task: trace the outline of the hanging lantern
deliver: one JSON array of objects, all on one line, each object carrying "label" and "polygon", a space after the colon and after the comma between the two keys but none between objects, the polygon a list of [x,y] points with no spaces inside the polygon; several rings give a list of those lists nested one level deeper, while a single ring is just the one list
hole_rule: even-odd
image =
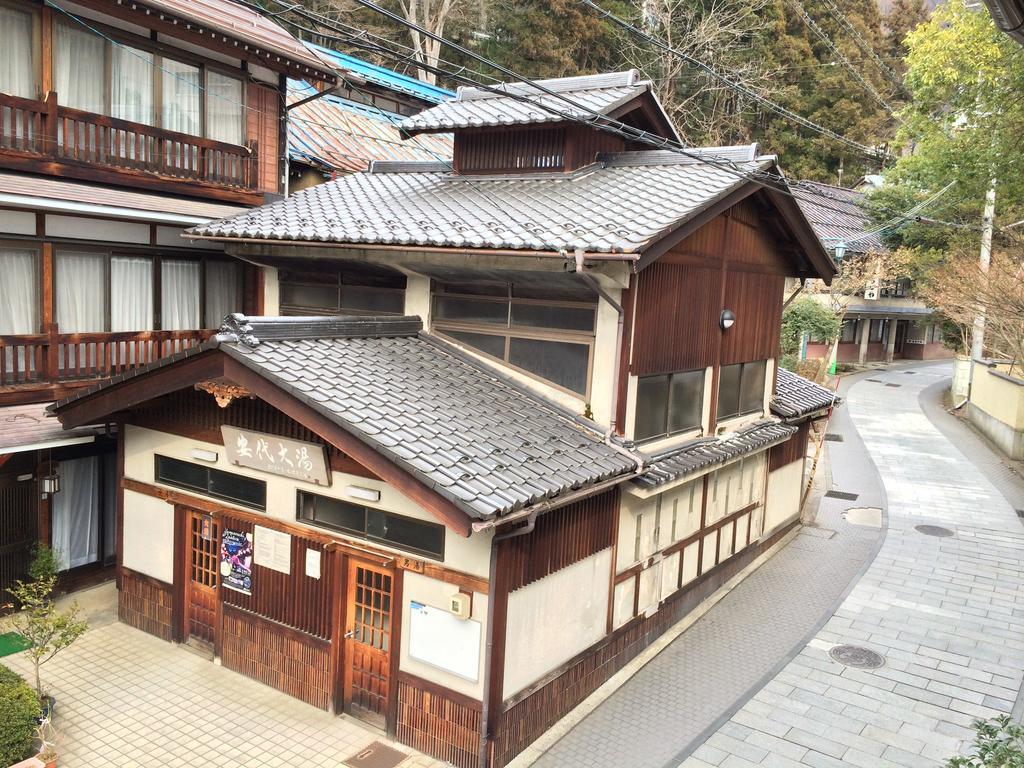
[{"label": "hanging lantern", "polygon": [[59,492],[61,487],[59,475],[51,470],[45,475],[40,478],[40,486],[44,498]]}]

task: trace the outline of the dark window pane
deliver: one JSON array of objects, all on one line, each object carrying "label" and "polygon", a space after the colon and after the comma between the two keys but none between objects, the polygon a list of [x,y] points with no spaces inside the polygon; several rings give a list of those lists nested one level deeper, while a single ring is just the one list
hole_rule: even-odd
[{"label": "dark window pane", "polygon": [[328,527],[361,535],[365,533],[366,522],[365,520],[366,508],[358,505],[349,504],[339,500],[308,493],[299,492],[300,516],[304,520]]},{"label": "dark window pane", "polygon": [[209,470],[210,480],[209,494],[228,500],[236,501],[241,504],[259,509],[265,509],[266,503],[266,483],[231,473],[214,470]]},{"label": "dark window pane", "polygon": [[319,308],[333,312],[338,308],[338,288],[335,284],[319,285],[310,285],[281,283],[281,303],[298,307]]},{"label": "dark window pane", "polygon": [[192,489],[205,493],[208,491],[208,468],[199,465],[162,456],[156,456],[157,480],[159,481]]},{"label": "dark window pane", "polygon": [[558,329],[575,331],[594,332],[594,318],[596,313],[594,309],[586,308],[563,307],[543,305],[514,303],[512,307],[512,325]]},{"label": "dark window pane", "polygon": [[375,539],[405,549],[428,554],[437,559],[443,559],[444,545],[444,530],[442,526],[437,525],[383,512],[378,510],[367,509],[367,534],[370,539]]},{"label": "dark window pane", "polygon": [[471,299],[445,296],[436,296],[434,310],[436,320],[452,320],[464,322],[476,322],[507,325],[508,304],[506,302]]},{"label": "dark window pane", "polygon": [[486,334],[457,331],[445,330],[446,335],[466,345],[499,359],[504,360],[505,354],[505,337]]},{"label": "dark window pane", "polygon": [[719,374],[717,417],[721,420],[737,415],[739,411],[741,364],[721,366]]},{"label": "dark window pane", "polygon": [[670,433],[691,429],[700,425],[702,420],[704,374],[703,370],[672,374],[669,397],[669,410],[668,429]]},{"label": "dark window pane", "polygon": [[669,385],[669,380],[668,376],[641,377],[638,381],[635,426],[634,431],[636,440],[641,440],[666,434],[666,413],[668,405]]},{"label": "dark window pane", "polygon": [[342,289],[341,308],[346,310],[379,312],[395,314],[401,314],[404,310],[404,292],[384,289],[345,285]]},{"label": "dark window pane", "polygon": [[533,339],[511,338],[509,345],[509,362],[513,365],[535,374],[564,388],[582,395],[586,393],[588,381],[589,345]]},{"label": "dark window pane", "polygon": [[766,361],[761,361],[743,364],[740,398],[740,413],[751,413],[763,410],[766,372]]}]

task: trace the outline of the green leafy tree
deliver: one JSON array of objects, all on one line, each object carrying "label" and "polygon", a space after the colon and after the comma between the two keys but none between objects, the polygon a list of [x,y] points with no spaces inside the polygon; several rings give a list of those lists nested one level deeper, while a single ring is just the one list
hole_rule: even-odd
[{"label": "green leafy tree", "polygon": [[1004,715],[988,721],[977,720],[974,724],[976,734],[973,743],[973,754],[969,756],[951,758],[946,764],[946,768],[1024,768],[1024,727],[1014,722],[1009,716]]},{"label": "green leafy tree", "polygon": [[802,340],[805,334],[810,338],[822,340],[829,344],[833,343],[839,336],[841,321],[833,310],[819,301],[806,296],[795,300],[784,309],[782,320],[780,340],[782,355],[782,364],[791,370],[795,370]]},{"label": "green leafy tree", "polygon": [[30,644],[24,652],[33,664],[36,693],[41,700],[44,696],[40,673],[40,667],[79,638],[88,628],[87,622],[79,617],[77,604],[73,604],[70,609],[63,611],[57,608],[54,597],[57,580],[58,563],[54,553],[50,548],[39,545],[29,570],[29,581],[16,581],[9,591],[20,608],[19,612],[11,615],[6,621],[9,628],[22,636]]}]

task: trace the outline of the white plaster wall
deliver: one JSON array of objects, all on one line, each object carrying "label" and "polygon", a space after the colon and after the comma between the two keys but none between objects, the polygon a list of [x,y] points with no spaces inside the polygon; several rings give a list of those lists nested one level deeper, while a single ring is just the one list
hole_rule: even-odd
[{"label": "white plaster wall", "polygon": [[[617,383],[615,379],[619,313],[609,303],[601,299],[598,304],[595,341],[593,357],[591,391],[590,401],[594,420],[606,428],[610,426],[612,414],[612,403]],[[621,288],[610,287],[606,289],[611,298],[621,306]]]},{"label": "white plaster wall", "polygon": [[485,594],[474,592],[472,599],[472,611],[469,619],[481,623],[481,635],[477,681],[473,682],[442,669],[409,656],[410,606],[411,601],[438,608],[447,608],[449,598],[459,592],[459,587],[419,574],[406,571],[403,577],[403,596],[399,669],[478,700],[482,700],[484,673],[483,667],[486,644],[486,630],[488,611],[488,600]]},{"label": "white plaster wall", "polygon": [[613,600],[613,628],[618,629],[631,619],[633,615],[633,608],[637,577],[634,576],[615,585]]},{"label": "white plaster wall", "polygon": [[148,245],[150,241],[150,224],[85,218],[52,214],[47,214],[45,218],[46,233],[48,237],[60,237],[109,242],[143,244]]},{"label": "white plaster wall", "polygon": [[804,462],[801,458],[769,473],[765,506],[764,532],[768,533],[783,524],[791,520],[799,514],[799,501],[802,490]]},{"label": "white plaster wall", "polygon": [[[332,472],[332,485],[328,488],[231,464],[225,459],[224,446],[129,425],[125,432],[125,476],[145,483],[155,483],[155,455],[159,454],[261,480],[267,482],[267,516],[322,532],[327,530],[306,525],[296,520],[297,491],[301,489],[430,522],[439,522],[436,517],[384,482],[339,472]],[[473,535],[467,539],[446,528],[444,566],[485,578],[489,574],[490,533]],[[380,502],[373,502],[348,498],[344,490],[348,484],[380,491]],[[348,539],[356,546],[367,546],[420,559],[429,560],[376,542],[369,543],[361,539]],[[201,462],[192,458],[190,452],[196,448],[216,452],[218,456],[217,462]],[[256,514],[265,514],[220,500],[216,501],[226,507],[235,507]],[[343,540],[341,533],[329,531]]]},{"label": "white plaster wall", "polygon": [[508,599],[503,699],[521,690],[605,636],[610,583],[611,551],[607,549],[511,593]]},{"label": "white plaster wall", "polygon": [[0,233],[5,234],[10,234],[34,236],[36,231],[35,213],[27,211],[0,210]]},{"label": "white plaster wall", "polygon": [[[619,513],[618,542],[616,550],[616,572],[620,572],[636,563],[636,533],[637,515],[640,515],[641,533],[640,560],[645,560],[673,543],[689,536],[699,528],[703,487],[701,479],[697,479],[681,485],[675,486],[661,494],[661,510],[659,515],[657,509],[658,495],[642,498],[628,494],[623,495]],[[675,514],[675,536],[672,529],[673,510]],[[658,536],[653,534],[658,528]]]},{"label": "white plaster wall", "polygon": [[263,270],[263,284],[264,288],[263,293],[264,310],[263,311],[265,316],[272,317],[280,315],[280,297],[279,276],[277,268],[264,266],[260,268]]},{"label": "white plaster wall", "polygon": [[425,328],[430,328],[431,308],[431,279],[421,275],[407,273],[407,281],[405,295],[405,314],[420,317]]},{"label": "white plaster wall", "polygon": [[127,490],[124,494],[123,539],[123,565],[132,570],[145,574],[168,584],[173,583],[174,510],[172,506],[159,499]]}]

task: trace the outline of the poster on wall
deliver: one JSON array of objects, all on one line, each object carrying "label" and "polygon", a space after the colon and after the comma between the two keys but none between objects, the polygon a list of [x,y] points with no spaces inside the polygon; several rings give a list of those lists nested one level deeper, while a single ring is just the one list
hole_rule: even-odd
[{"label": "poster on wall", "polygon": [[292,573],[292,537],[286,533],[262,526],[258,524],[255,528],[254,554],[253,560],[256,564],[283,573]]},{"label": "poster on wall", "polygon": [[252,563],[253,549],[251,535],[243,532],[224,529],[221,538],[220,563],[221,585],[226,588],[248,595],[252,595]]}]

